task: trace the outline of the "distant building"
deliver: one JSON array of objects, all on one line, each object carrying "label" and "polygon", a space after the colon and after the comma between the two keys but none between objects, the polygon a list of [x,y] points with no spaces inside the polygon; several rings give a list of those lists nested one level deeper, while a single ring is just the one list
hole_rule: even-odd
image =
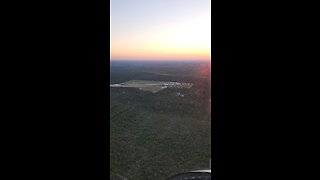
[{"label": "distant building", "polygon": [[176,96],[184,97],[184,95],[178,92],[177,94],[176,92]]}]

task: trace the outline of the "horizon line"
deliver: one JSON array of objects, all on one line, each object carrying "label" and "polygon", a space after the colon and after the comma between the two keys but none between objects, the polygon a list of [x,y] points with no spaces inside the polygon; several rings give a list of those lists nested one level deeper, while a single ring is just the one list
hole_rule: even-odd
[{"label": "horizon line", "polygon": [[157,60],[153,59],[152,60],[146,59],[110,59],[110,61],[211,61],[211,59],[168,59],[170,60],[166,59],[155,59]]}]

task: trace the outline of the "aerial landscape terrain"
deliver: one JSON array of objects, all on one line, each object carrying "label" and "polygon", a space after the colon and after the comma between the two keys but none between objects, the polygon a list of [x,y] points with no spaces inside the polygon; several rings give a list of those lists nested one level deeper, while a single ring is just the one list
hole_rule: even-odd
[{"label": "aerial landscape terrain", "polygon": [[110,66],[110,179],[164,179],[171,175],[187,171],[210,168],[211,148],[211,66],[210,61],[179,61],[175,62],[159,61],[111,61]]}]

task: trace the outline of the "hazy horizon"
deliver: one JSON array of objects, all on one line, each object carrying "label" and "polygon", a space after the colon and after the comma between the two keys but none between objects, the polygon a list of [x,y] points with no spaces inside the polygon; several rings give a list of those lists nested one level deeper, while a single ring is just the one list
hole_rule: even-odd
[{"label": "hazy horizon", "polygon": [[144,0],[112,0],[111,5],[110,44],[111,48],[110,61],[129,61],[133,60],[152,61],[198,61],[211,60],[211,12],[209,0],[160,0],[156,1]]}]

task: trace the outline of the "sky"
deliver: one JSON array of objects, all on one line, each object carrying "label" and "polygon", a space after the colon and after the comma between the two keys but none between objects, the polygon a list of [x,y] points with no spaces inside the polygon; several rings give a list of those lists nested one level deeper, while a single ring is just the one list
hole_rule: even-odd
[{"label": "sky", "polygon": [[211,44],[211,7],[210,0],[111,0],[110,12],[111,12],[110,26],[111,30],[110,39],[111,50],[110,59],[113,60],[211,60],[210,54]]}]

